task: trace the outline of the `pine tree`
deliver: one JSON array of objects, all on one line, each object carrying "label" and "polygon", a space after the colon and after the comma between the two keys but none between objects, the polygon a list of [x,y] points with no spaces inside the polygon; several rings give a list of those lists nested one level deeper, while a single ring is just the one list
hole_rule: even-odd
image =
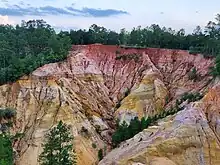
[{"label": "pine tree", "polygon": [[11,136],[6,134],[0,134],[0,165],[13,165],[13,152],[12,145]]},{"label": "pine tree", "polygon": [[141,123],[139,119],[137,118],[139,117],[136,117],[130,121],[129,130],[130,132],[131,130],[132,137],[141,131]]},{"label": "pine tree", "polygon": [[142,117],[141,122],[141,131],[145,130],[144,129],[148,128],[148,127],[150,123],[149,118],[145,119],[145,117]]},{"label": "pine tree", "polygon": [[45,136],[46,141],[44,145],[43,143],[43,152],[40,154],[39,159],[41,165],[71,165],[76,164],[76,159],[75,152],[73,148],[73,144],[72,143],[73,137],[71,134],[70,129],[66,124],[61,121],[60,121],[57,126],[51,129]]}]

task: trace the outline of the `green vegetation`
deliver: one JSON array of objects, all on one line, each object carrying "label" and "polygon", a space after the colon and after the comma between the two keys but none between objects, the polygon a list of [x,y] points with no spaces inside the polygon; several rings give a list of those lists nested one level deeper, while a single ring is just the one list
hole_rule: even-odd
[{"label": "green vegetation", "polygon": [[22,24],[15,27],[8,25],[0,25],[0,71],[0,85],[8,82],[12,82],[16,80],[21,76],[29,74],[37,68],[45,64],[50,63],[57,62],[63,60],[67,57],[69,49],[71,48],[71,41],[69,37],[61,33],[57,35],[52,27],[42,20],[32,20],[27,22],[23,21]]},{"label": "green vegetation", "polygon": [[0,121],[3,119],[7,120],[12,118],[16,116],[16,110],[15,110],[11,108],[7,108],[3,109],[0,109]]},{"label": "green vegetation", "polygon": [[147,128],[158,120],[161,119],[162,119],[170,115],[173,115],[180,111],[184,109],[184,107],[183,106],[179,106],[185,101],[189,102],[187,103],[194,102],[199,100],[204,96],[199,93],[194,93],[196,94],[190,93],[185,93],[181,96],[181,100],[177,99],[176,102],[175,106],[171,106],[167,111],[164,110],[160,113],[154,116],[146,118],[144,117],[140,120],[136,117],[130,121],[130,122],[129,126],[124,120],[122,124],[120,124],[117,120],[116,130],[112,136],[112,141],[113,147],[116,147],[122,142],[133,137],[134,136],[138,133],[142,131]]},{"label": "green vegetation", "polygon": [[210,75],[211,74],[214,78],[220,76],[220,54],[216,56],[218,57],[215,58],[215,66],[209,69],[211,69]]},{"label": "green vegetation", "polygon": [[100,149],[98,152],[98,158],[100,162],[102,160],[104,156],[103,155],[103,149]]},{"label": "green vegetation", "polygon": [[16,110],[11,108],[0,108],[0,132],[5,133],[7,132],[9,128],[13,126],[13,122],[12,122],[14,118],[16,115]]},{"label": "green vegetation", "polygon": [[94,143],[92,143],[92,146],[95,150],[97,147],[98,146]]},{"label": "green vegetation", "polygon": [[202,76],[201,75],[197,73],[197,70],[195,66],[188,74],[189,79],[194,81],[194,82],[198,80],[200,80],[198,79]]},{"label": "green vegetation", "polygon": [[9,134],[3,133],[5,134],[0,134],[0,165],[13,165],[13,153],[12,142],[11,135]]},{"label": "green vegetation", "polygon": [[13,165],[14,163],[14,156],[15,156],[13,152],[13,148],[12,146],[13,142],[23,137],[25,135],[21,133],[17,133],[13,136],[8,132],[10,131],[6,132],[0,133],[0,165]]},{"label": "green vegetation", "polygon": [[16,133],[14,136],[9,133],[9,131],[6,132],[0,133],[0,165],[13,165],[14,163],[14,156],[15,156],[13,152],[13,148],[12,146],[13,142],[23,137],[25,135],[21,133]]},{"label": "green vegetation", "polygon": [[179,102],[181,102],[181,103],[185,101],[189,102],[188,103],[197,101],[203,98],[203,95],[198,92],[194,93],[191,93],[185,92],[182,96]]},{"label": "green vegetation", "polygon": [[[6,109],[0,109],[0,165],[13,165],[14,163],[14,156],[13,149],[12,145],[14,141],[16,141],[24,136],[24,134],[22,133],[16,133],[15,135],[11,135],[10,132],[10,127],[14,126],[11,120],[11,119],[15,117],[16,113],[17,112],[13,109],[9,108],[4,108]],[[2,120],[3,119],[5,120]]]},{"label": "green vegetation", "polygon": [[73,147],[72,140],[73,142],[73,136],[72,136],[70,131],[70,127],[61,121],[60,121],[57,126],[51,129],[45,136],[46,141],[45,142],[43,145],[43,151],[40,155],[39,158],[40,164],[45,165],[71,165],[76,164],[76,158],[75,153]]}]

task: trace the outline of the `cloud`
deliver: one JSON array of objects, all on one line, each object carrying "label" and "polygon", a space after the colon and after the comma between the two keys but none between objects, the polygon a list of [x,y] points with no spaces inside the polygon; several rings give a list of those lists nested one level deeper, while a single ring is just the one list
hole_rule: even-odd
[{"label": "cloud", "polygon": [[125,14],[129,14],[128,12],[119,10],[109,9],[105,10],[99,9],[87,8],[83,8],[83,10],[81,11],[88,13],[93,16],[96,17],[107,17],[113,15]]},{"label": "cloud", "polygon": [[50,6],[46,6],[44,7],[40,7],[39,9],[43,14],[48,15],[52,14],[53,15],[75,15],[72,13],[67,11],[67,10],[60,8],[58,8]]},{"label": "cloud", "polygon": [[1,24],[5,25],[10,24],[14,24],[14,21],[9,20],[8,16],[1,16],[0,14],[0,26]]},{"label": "cloud", "polygon": [[102,9],[86,8],[81,9],[83,10],[76,9],[72,7],[66,7],[69,11],[76,12],[89,16],[98,17],[106,17],[114,15],[129,14],[128,12],[119,10],[111,9]]},{"label": "cloud", "polygon": [[21,10],[19,9],[5,8],[0,8],[0,15],[4,15],[17,16],[22,16],[23,15]]},{"label": "cloud", "polygon": [[[101,9],[89,8],[85,7],[81,9],[73,8],[75,7],[70,7],[60,8],[51,6],[35,7],[28,6],[24,7],[22,7],[18,5],[7,5],[7,7],[0,7],[0,15],[17,16],[25,16],[30,15],[37,16],[56,15],[68,15],[75,16],[94,17],[107,17],[115,15],[122,15],[129,14],[128,12],[119,10],[111,9]],[[25,4],[20,1],[20,5],[23,4]]]}]

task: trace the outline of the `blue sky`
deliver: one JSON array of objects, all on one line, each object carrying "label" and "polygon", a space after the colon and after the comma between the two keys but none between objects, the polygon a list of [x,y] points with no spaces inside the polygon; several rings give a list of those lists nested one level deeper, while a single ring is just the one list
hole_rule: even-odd
[{"label": "blue sky", "polygon": [[220,1],[216,0],[206,1],[208,0],[186,0],[182,1],[174,0],[0,0],[0,23],[7,23],[16,24],[21,22],[21,20],[38,19],[43,19],[53,26],[59,28],[64,29],[77,28],[75,29],[84,28],[89,28],[90,25],[94,23],[98,25],[104,26],[109,29],[112,29],[117,31],[122,28],[125,28],[129,30],[140,25],[143,27],[148,26],[154,23],[162,26],[171,27],[175,29],[185,28],[187,32],[191,32],[195,27],[197,25],[204,27],[209,20],[214,20],[215,15],[220,12]]}]

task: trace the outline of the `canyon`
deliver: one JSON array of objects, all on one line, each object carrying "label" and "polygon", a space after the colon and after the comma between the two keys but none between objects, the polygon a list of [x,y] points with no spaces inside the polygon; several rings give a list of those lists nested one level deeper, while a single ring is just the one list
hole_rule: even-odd
[{"label": "canyon", "polygon": [[[38,155],[42,152],[42,144],[44,140],[44,134],[61,120],[71,126],[71,131],[74,137],[74,144],[76,151],[78,165],[143,165],[147,164],[156,165],[201,165],[205,164],[212,165],[220,165],[220,83],[218,78],[214,79],[209,75],[209,69],[213,64],[213,59],[204,57],[200,54],[189,54],[188,51],[153,48],[134,48],[95,44],[91,45],[74,45],[65,61],[45,65],[37,69],[29,75],[24,76],[15,82],[0,86],[0,107],[11,107],[16,109],[17,114],[12,131],[24,133],[24,137],[12,145],[16,154],[16,165],[38,165]],[[165,117],[130,139],[122,142],[118,148],[112,149],[111,136],[115,129],[116,120],[128,122],[135,117],[139,118],[152,116],[167,110],[179,98],[186,92],[201,92],[204,96],[201,100],[189,103],[184,101],[184,109],[176,114]],[[189,74],[195,67],[200,77],[195,81],[189,79]],[[97,154],[99,149],[103,149],[105,157],[99,163]]]}]

